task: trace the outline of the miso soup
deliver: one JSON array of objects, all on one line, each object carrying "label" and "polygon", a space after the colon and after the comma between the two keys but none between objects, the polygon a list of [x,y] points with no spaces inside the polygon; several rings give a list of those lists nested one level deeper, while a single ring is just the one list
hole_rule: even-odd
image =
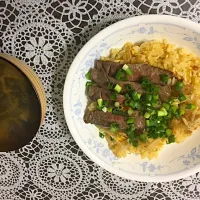
[{"label": "miso soup", "polygon": [[41,109],[38,97],[32,85],[27,77],[15,66],[2,58],[0,58],[0,151],[8,151],[18,149],[23,146],[30,142],[37,132],[39,128],[40,124],[41,116]]}]

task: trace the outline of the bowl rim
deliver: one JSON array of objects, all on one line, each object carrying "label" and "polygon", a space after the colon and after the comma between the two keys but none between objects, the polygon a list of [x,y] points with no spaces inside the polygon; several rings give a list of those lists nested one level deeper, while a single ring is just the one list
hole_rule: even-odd
[{"label": "bowl rim", "polygon": [[132,174],[114,168],[108,164],[100,161],[102,160],[91,152],[85,143],[79,139],[79,136],[72,123],[70,110],[68,110],[69,98],[67,94],[71,86],[69,84],[72,80],[76,69],[82,56],[84,56],[85,52],[92,47],[95,40],[101,40],[107,35],[115,31],[116,30],[122,29],[128,25],[133,25],[141,23],[146,23],[144,24],[153,23],[167,23],[170,25],[178,25],[184,28],[186,28],[200,34],[200,26],[199,24],[188,19],[177,17],[178,16],[160,15],[153,14],[151,15],[145,15],[127,18],[128,19],[121,20],[113,24],[102,30],[90,39],[82,48],[76,56],[73,61],[70,67],[64,84],[63,97],[63,105],[65,118],[69,129],[72,136],[78,145],[87,156],[94,162],[106,170],[112,173],[121,177],[136,181],[151,182],[165,182],[175,180],[189,176],[194,174],[200,171],[200,164],[198,164],[193,167],[167,175],[159,175],[153,176]]}]

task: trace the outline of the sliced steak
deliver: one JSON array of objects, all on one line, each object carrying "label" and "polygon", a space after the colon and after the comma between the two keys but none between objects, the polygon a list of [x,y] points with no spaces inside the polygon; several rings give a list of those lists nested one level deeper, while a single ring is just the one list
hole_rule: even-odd
[{"label": "sliced steak", "polygon": [[[105,100],[110,103],[111,102],[110,97],[110,95],[113,93],[110,91],[105,89],[98,86],[90,86],[88,90],[88,96],[91,100],[96,101],[100,98],[103,98],[101,99]],[[125,99],[125,97],[124,96],[119,94],[119,95],[116,96],[117,99],[115,100],[118,101],[119,103],[123,103]]]},{"label": "sliced steak", "polygon": [[[100,86],[105,89],[107,89],[109,83],[113,83],[115,85],[117,84],[121,86],[122,88],[121,94],[127,93],[126,92],[127,90],[125,86],[128,84],[131,85],[134,90],[141,94],[145,93],[140,84],[136,82],[124,81],[120,81],[114,78],[109,76],[103,71],[98,70],[97,68],[93,68],[91,71],[91,79],[95,82]],[[169,86],[162,86],[158,85],[156,86],[160,88],[159,93],[160,99],[163,101],[167,101],[171,95],[171,87]]]},{"label": "sliced steak", "polygon": [[93,68],[91,71],[91,78],[94,82],[98,83],[96,84],[102,87],[102,88],[106,89],[108,88],[108,84],[111,83],[115,85],[117,84],[121,86],[122,88],[122,89],[121,93],[123,94],[127,91],[125,85],[129,84],[130,85],[132,86],[134,90],[135,90],[139,93],[143,93],[144,92],[140,84],[135,82],[124,81],[120,81],[112,77],[108,76],[105,72],[101,71],[96,68]]},{"label": "sliced steak", "polygon": [[[115,123],[119,124],[121,130],[126,129],[129,127],[127,123],[126,124],[127,117],[122,116],[113,114],[108,112],[105,113],[101,111],[95,111],[91,112],[88,110],[86,110],[84,117],[84,121],[85,123],[89,123],[101,126],[107,128],[113,123]],[[141,133],[145,128],[145,120],[143,116],[139,115],[139,112],[135,111],[133,117],[135,121],[135,124],[136,132]]]},{"label": "sliced steak", "polygon": [[[144,64],[126,64],[129,66],[133,73],[132,76],[127,76],[127,80],[130,81],[134,81],[136,82],[141,81],[142,77],[148,77],[148,79],[152,81],[155,84],[164,85],[166,84],[162,82],[161,77],[162,74],[165,74],[169,76],[169,78],[171,78],[173,77],[173,73],[169,71],[156,67],[151,66],[147,64],[143,63]],[[124,64],[122,64],[110,61],[105,61],[97,60],[95,64],[95,67],[100,70],[105,71],[107,75],[113,77],[117,74],[118,70],[122,68]]]}]

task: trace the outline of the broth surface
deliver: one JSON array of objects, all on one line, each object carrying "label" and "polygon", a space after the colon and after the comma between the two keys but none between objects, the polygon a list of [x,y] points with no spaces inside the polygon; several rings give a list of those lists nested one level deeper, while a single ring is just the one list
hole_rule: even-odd
[{"label": "broth surface", "polygon": [[4,59],[0,58],[0,151],[8,151],[18,149],[23,146],[30,142],[37,132],[39,128],[41,117],[41,109],[38,97],[32,85],[26,76],[16,67]]}]

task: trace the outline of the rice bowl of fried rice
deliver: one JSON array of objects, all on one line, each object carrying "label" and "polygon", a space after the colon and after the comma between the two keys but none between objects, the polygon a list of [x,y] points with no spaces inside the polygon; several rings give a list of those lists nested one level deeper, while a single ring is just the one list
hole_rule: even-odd
[{"label": "rice bowl of fried rice", "polygon": [[[81,50],[73,61],[66,79],[63,97],[64,110],[67,123],[73,137],[79,146],[86,154],[92,160],[102,167],[111,172],[125,178],[141,181],[168,181],[178,179],[195,173],[200,170],[200,76],[200,25],[185,19],[168,16],[151,15],[130,18],[116,23],[103,30],[91,39]],[[175,98],[173,93],[169,100],[159,101],[151,115],[149,111],[144,109],[150,106],[149,102],[144,103],[140,106],[140,110],[135,107],[131,106],[127,108],[124,104],[120,105],[125,110],[115,113],[119,106],[119,102],[108,99],[109,103],[103,100],[102,90],[107,94],[125,96],[125,102],[130,94],[121,88],[124,82],[130,83],[131,77],[126,80],[115,80],[118,76],[105,74],[105,79],[109,80],[113,80],[113,88],[107,88],[99,83],[101,71],[97,75],[97,79],[88,80],[87,73],[94,68],[97,60],[101,62],[111,62],[115,63],[125,70],[129,67],[136,73],[132,67],[145,64],[159,70],[164,70],[172,74],[173,78],[168,78],[166,82],[167,87],[176,87],[177,81],[184,85],[181,92]],[[130,127],[134,125],[134,116],[131,123],[129,111],[132,107],[133,112],[138,112],[144,119],[146,125],[142,131],[137,132],[133,131],[134,136],[129,137],[130,131]],[[156,130],[151,127],[155,125],[149,125],[151,118],[162,119],[166,118],[168,120],[161,131],[160,120]],[[113,125],[120,124],[121,120],[127,122],[122,130],[113,130]],[[88,86],[94,85],[94,92],[88,98]],[[136,103],[142,101],[143,96],[150,92],[146,90],[145,94],[139,94],[139,98]],[[141,80],[132,80],[142,85],[142,76]],[[88,107],[90,113],[85,117]],[[151,131],[153,130],[158,132],[157,136]],[[164,109],[165,114],[161,115]],[[106,105],[101,105],[103,101]],[[129,138],[134,138],[131,142]],[[136,99],[130,99],[131,102]],[[162,89],[163,86],[158,86]],[[155,96],[153,92],[151,95]]]}]

